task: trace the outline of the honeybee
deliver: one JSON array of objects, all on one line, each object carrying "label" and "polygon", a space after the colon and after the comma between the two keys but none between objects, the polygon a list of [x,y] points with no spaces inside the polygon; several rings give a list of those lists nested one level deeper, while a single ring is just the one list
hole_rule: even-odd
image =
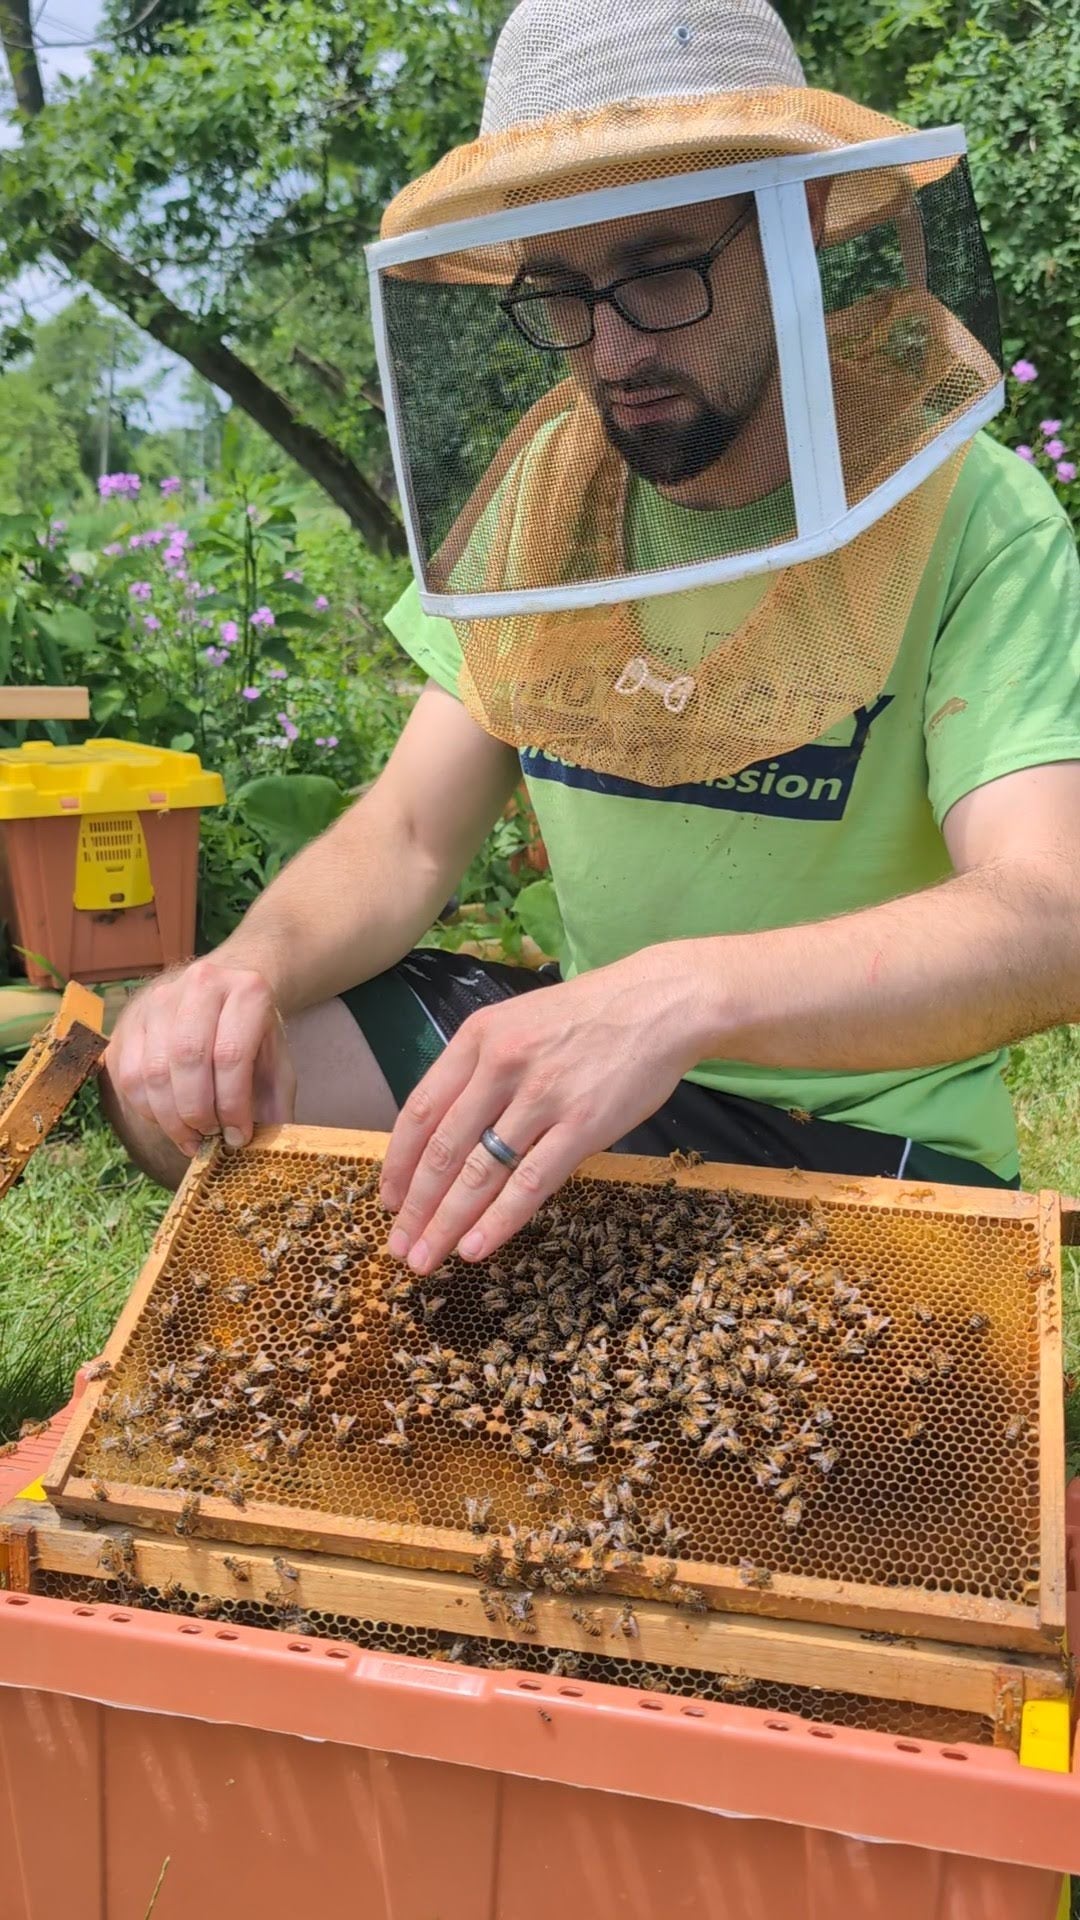
[{"label": "honeybee", "polygon": [[287,1433],[279,1432],[278,1436],[287,1460],[295,1461],[310,1435],[310,1428],[296,1428]]},{"label": "honeybee", "polygon": [[967,1322],[968,1329],[976,1334],[985,1330],[990,1326],[990,1317],[986,1314],[979,1311],[970,1316]]},{"label": "honeybee", "polygon": [[1005,1430],[1005,1439],[1010,1444],[1016,1444],[1023,1438],[1027,1430],[1027,1421],[1024,1416],[1017,1414],[1010,1418]]},{"label": "honeybee", "polygon": [[174,1322],[178,1314],[180,1306],[180,1297],[178,1292],[174,1291],[167,1299],[157,1305],[156,1310],[157,1316],[163,1328],[169,1328]]},{"label": "honeybee", "polygon": [[503,1613],[507,1624],[518,1628],[527,1633],[535,1633],[536,1629],[533,1598],[529,1591],[525,1590],[518,1594],[507,1596],[504,1602]]},{"label": "honeybee", "polygon": [[936,1347],[931,1349],[929,1357],[936,1371],[943,1376],[952,1372],[954,1365],[952,1357],[942,1348]]},{"label": "honeybee", "polygon": [[380,1437],[375,1443],[399,1454],[405,1459],[412,1455],[412,1444],[405,1432],[396,1429]]},{"label": "honeybee", "polygon": [[469,1496],[464,1502],[467,1524],[470,1530],[477,1534],[486,1532],[492,1509],[491,1497],[475,1497]]},{"label": "honeybee", "polygon": [[912,1303],[912,1314],[922,1325],[929,1325],[934,1322],[935,1316],[933,1312],[925,1302],[920,1300]]},{"label": "honeybee", "polygon": [[622,1603],[615,1616],[614,1624],[623,1635],[627,1638],[635,1639],[639,1637],[639,1627],[632,1603],[628,1600]]},{"label": "honeybee", "polygon": [[238,1509],[243,1509],[246,1504],[246,1493],[242,1477],[238,1471],[232,1474],[228,1479],[215,1482],[215,1490]]},{"label": "honeybee", "polygon": [[834,1447],[826,1447],[812,1453],[809,1458],[825,1478],[833,1471],[839,1457],[838,1450]]},{"label": "honeybee", "polygon": [[241,1278],[234,1278],[225,1284],[221,1289],[223,1297],[232,1304],[244,1304],[251,1294],[252,1288],[251,1283]]},{"label": "honeybee", "polygon": [[300,1575],[297,1569],[292,1566],[280,1555],[274,1555],[272,1559],[273,1566],[283,1584],[295,1584],[299,1582]]},{"label": "honeybee", "polygon": [[[343,1446],[356,1425],[358,1417],[354,1414],[340,1414],[332,1413],[330,1417],[334,1441],[337,1446]],[[310,1404],[311,1395],[305,1396]]]},{"label": "honeybee", "polygon": [[772,1586],[772,1576],[770,1571],[756,1566],[747,1559],[740,1559],[738,1566],[740,1583],[746,1587],[764,1590]]},{"label": "honeybee", "polygon": [[916,1386],[926,1386],[929,1382],[929,1374],[926,1369],[910,1362],[902,1370],[903,1376],[907,1383]]},{"label": "honeybee", "polygon": [[804,1515],[803,1501],[796,1497],[789,1500],[783,1511],[782,1517],[784,1526],[791,1530],[798,1528],[802,1523]]},{"label": "honeybee", "polygon": [[926,1432],[926,1422],[917,1417],[905,1425],[902,1431],[903,1438],[909,1442],[919,1438]]},{"label": "honeybee", "polygon": [[189,1493],[184,1500],[174,1526],[175,1533],[182,1536],[190,1535],[194,1532],[195,1524],[201,1508],[201,1502],[197,1494]]},{"label": "honeybee", "polygon": [[95,1501],[104,1502],[109,1501],[111,1494],[108,1484],[94,1477],[91,1481],[91,1488]]},{"label": "honeybee", "polygon": [[87,1379],[92,1382],[105,1377],[112,1371],[112,1363],[106,1359],[101,1358],[92,1362],[85,1370]]}]

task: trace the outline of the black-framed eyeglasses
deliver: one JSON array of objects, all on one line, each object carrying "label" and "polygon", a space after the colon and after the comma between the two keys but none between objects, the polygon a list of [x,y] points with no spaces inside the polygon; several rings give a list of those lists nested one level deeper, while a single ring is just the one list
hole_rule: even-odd
[{"label": "black-framed eyeglasses", "polygon": [[755,216],[752,202],[705,254],[677,262],[640,269],[620,277],[601,288],[574,286],[552,289],[528,290],[528,269],[523,267],[508,295],[497,303],[518,331],[532,346],[548,351],[570,351],[589,345],[595,337],[595,309],[602,304],[610,304],[626,323],[644,333],[669,332],[696,325],[711,315],[714,303],[710,271],[716,260]]}]

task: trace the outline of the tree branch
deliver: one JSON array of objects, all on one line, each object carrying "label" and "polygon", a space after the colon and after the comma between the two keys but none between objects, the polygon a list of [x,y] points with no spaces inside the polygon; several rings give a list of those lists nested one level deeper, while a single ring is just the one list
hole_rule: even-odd
[{"label": "tree branch", "polygon": [[[57,208],[55,223],[45,228],[46,244],[58,261],[131,318],[142,330],[183,359],[213,385],[223,391],[330,495],[372,548],[398,555],[407,550],[401,521],[343,450],[317,429],[301,420],[289,402],[218,338],[208,337],[198,321],[168,298],[151,277],[79,221]],[[31,120],[45,109],[45,98],[35,51],[29,0],[0,0],[0,39],[9,68],[20,115]]]},{"label": "tree branch", "polygon": [[317,429],[301,420],[289,402],[219,339],[205,337],[198,320],[173,303],[147,274],[77,221],[66,219],[48,234],[49,248],[63,264],[132,318],[145,332],[183,359],[212,384],[222,390],[319,483],[374,548],[398,555],[407,550],[401,521],[343,450]]},{"label": "tree branch", "polygon": [[[336,366],[311,353],[301,345],[295,343],[290,354],[291,361],[308,371],[329,391],[337,397],[344,397],[348,390],[347,376]],[[356,382],[356,393],[363,402],[384,417],[385,407],[381,395],[364,382]]]}]

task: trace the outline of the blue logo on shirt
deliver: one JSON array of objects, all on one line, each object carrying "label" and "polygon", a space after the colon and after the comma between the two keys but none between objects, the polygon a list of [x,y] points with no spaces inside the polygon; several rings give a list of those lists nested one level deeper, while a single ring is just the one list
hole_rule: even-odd
[{"label": "blue logo on shirt", "polygon": [[708,807],[775,817],[830,822],[840,821],[845,813],[860,760],[873,725],[894,697],[882,694],[872,707],[855,710],[853,739],[845,745],[810,744],[786,755],[752,764],[738,773],[711,780],[660,788],[571,765],[532,747],[519,756],[526,779],[548,779],[576,788],[608,795]]}]

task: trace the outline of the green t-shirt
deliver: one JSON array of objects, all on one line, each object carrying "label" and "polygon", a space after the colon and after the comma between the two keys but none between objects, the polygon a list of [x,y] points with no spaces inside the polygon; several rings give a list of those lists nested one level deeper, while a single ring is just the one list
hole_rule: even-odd
[{"label": "green t-shirt", "polygon": [[[1080,757],[1080,565],[1068,520],[1050,488],[1032,468],[983,434],[967,453],[892,672],[879,699],[809,745],[720,779],[660,789],[566,764],[538,750],[523,750],[522,767],[550,859],[565,929],[564,974],[583,973],[662,940],[744,932],[821,920],[932,886],[952,871],[940,826],[951,807],[973,788],[1025,767]],[[1017,1174],[1016,1133],[999,1053],[922,1070],[867,1073],[794,1071],[723,1060],[702,1061],[690,1078],[730,1093],[896,1135],[982,1163],[1005,1179]],[[707,520],[708,551],[714,552],[723,516],[677,508],[643,485],[635,489],[628,515],[628,543],[636,565],[648,565],[652,548],[671,558],[673,533],[688,558],[699,557]],[[442,686],[456,694],[462,649],[451,622],[423,614],[414,585],[387,616],[390,629],[408,653]],[[700,599],[710,603],[701,631],[732,630],[764,587],[760,577],[684,595],[690,619]],[[788,520],[791,507],[776,495],[777,519]]]}]

